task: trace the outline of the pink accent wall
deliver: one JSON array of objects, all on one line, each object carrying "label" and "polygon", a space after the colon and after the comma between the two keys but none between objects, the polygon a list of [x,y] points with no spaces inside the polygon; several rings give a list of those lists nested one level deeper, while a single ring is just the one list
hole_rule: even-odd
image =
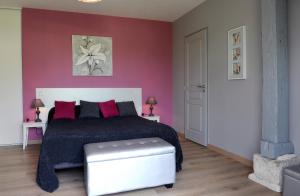
[{"label": "pink accent wall", "polygon": [[[23,96],[24,118],[33,118],[33,112],[30,108],[31,101],[35,96],[35,88],[58,88],[113,87],[140,87],[143,91],[143,103],[150,96],[156,96],[159,103],[154,110],[155,113],[161,116],[161,121],[172,126],[172,27],[172,23],[155,21],[95,15],[53,11],[32,9],[22,9],[22,38],[23,46],[22,50],[23,58]],[[113,77],[72,77],[72,35],[87,35],[112,37],[113,41]],[[30,134],[31,139],[37,138],[39,134],[32,130]],[[148,114],[148,109],[144,105],[144,112]]]}]

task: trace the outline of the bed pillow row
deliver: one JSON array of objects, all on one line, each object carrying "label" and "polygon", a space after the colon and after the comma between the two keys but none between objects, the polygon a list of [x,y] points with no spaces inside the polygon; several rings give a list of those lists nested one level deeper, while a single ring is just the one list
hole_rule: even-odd
[{"label": "bed pillow row", "polygon": [[[102,117],[107,118],[118,116],[136,116],[137,114],[134,103],[133,101],[125,102],[117,102],[116,104],[115,100],[109,100],[111,101],[96,103],[98,102],[94,102],[80,101],[80,111],[79,118],[98,118]],[[71,102],[55,101],[55,106],[54,119],[75,119],[76,117],[75,112],[76,102]]]}]

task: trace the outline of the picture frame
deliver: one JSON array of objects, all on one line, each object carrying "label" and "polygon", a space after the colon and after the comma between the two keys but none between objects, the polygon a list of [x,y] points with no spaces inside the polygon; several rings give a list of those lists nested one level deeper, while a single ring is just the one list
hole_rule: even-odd
[{"label": "picture frame", "polygon": [[73,63],[72,67],[73,71],[73,76],[113,76],[113,68],[112,57],[113,53],[112,42],[112,38],[110,37],[91,36],[85,35],[72,35],[72,49]]},{"label": "picture frame", "polygon": [[245,80],[247,77],[247,66],[246,45],[246,26],[240,26],[242,27],[235,28],[228,31],[228,80]]}]

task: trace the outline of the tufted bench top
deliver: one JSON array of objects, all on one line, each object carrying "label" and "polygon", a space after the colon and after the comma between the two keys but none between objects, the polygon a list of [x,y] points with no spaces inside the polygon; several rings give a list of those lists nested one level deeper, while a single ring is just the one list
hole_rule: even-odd
[{"label": "tufted bench top", "polygon": [[148,156],[175,153],[175,147],[163,140],[159,138],[141,138],[143,139],[124,140],[120,141],[106,142],[87,144],[84,147],[84,149],[87,163],[114,160],[126,159],[131,158]]}]

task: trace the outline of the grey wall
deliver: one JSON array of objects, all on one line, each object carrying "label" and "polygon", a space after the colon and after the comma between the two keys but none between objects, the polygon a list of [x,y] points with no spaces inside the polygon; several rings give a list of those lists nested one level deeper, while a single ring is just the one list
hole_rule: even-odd
[{"label": "grey wall", "polygon": [[289,40],[289,56],[290,64],[289,62],[290,68],[290,137],[293,142],[295,146],[296,153],[300,155],[300,20],[299,22],[300,16],[300,0],[289,0]]},{"label": "grey wall", "polygon": [[[199,30],[208,26],[208,82],[209,87],[208,98],[209,96],[208,115],[209,143],[249,159],[252,159],[253,153],[259,152],[259,144],[261,133],[261,97],[262,75],[261,42],[261,33],[260,0],[209,0],[186,15],[176,21],[173,26],[173,93],[174,113],[173,120],[175,128],[179,131],[184,131],[184,37],[189,34]],[[233,28],[243,25],[247,25],[247,80],[227,81],[227,31]]]}]

